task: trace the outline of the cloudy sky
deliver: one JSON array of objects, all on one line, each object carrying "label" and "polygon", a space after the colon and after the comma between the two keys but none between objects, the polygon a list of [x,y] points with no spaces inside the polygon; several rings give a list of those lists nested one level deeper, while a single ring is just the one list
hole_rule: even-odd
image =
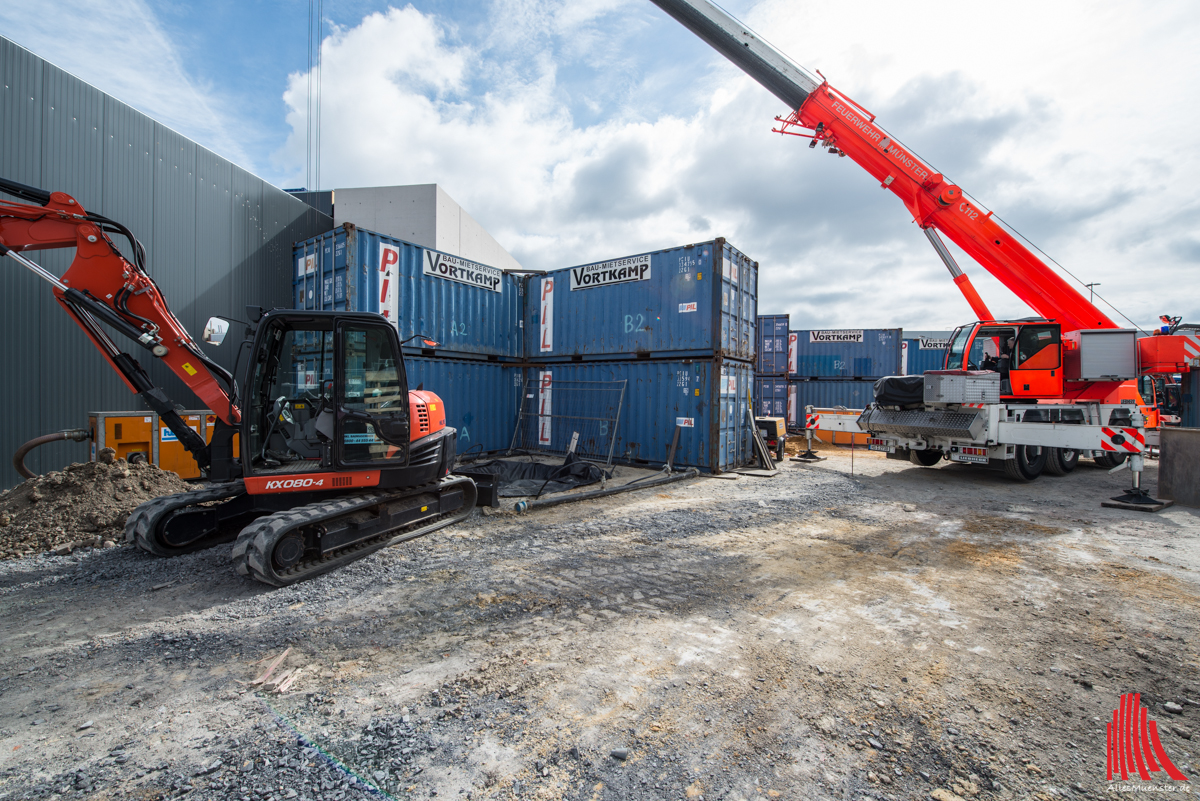
[{"label": "cloudy sky", "polygon": [[[423,0],[402,6],[367,0],[323,0],[320,187],[439,183],[528,268],[550,269],[722,236],[760,263],[760,312],[793,314],[793,327],[951,328],[973,316],[904,206],[854,164],[769,131],[782,104],[646,0]],[[877,122],[1029,239],[1144,328],[1168,311],[1200,323],[1200,207],[1195,132],[1200,126],[1200,11],[1189,0],[1010,2],[983,8],[959,2],[837,4],[812,0],[727,0],[724,6],[798,63],[821,72],[837,87],[877,115]],[[87,9],[40,1],[0,4],[0,33],[282,187],[313,184],[307,157],[309,1],[291,0],[164,2],[93,0]],[[997,316],[1031,313],[992,277],[960,253],[960,262]]]}]

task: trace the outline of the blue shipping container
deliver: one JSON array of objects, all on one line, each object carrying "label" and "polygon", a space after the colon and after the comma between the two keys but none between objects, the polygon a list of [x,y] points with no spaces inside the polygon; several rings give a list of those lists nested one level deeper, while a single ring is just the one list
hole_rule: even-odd
[{"label": "blue shipping container", "polygon": [[[903,375],[920,375],[929,371],[944,369],[945,350],[949,341],[949,331],[945,338],[927,337],[908,338],[904,340],[903,365]],[[979,364],[983,357],[983,347],[981,342],[976,342],[972,348],[972,363]]]},{"label": "blue shipping container", "polygon": [[922,337],[904,339],[903,366],[903,375],[919,375],[931,370],[942,370],[944,364],[946,341]]},{"label": "blue shipping container", "polygon": [[541,361],[592,360],[598,358],[627,359],[637,356],[661,358],[722,356],[751,362],[755,358],[758,265],[722,239],[559,270],[528,278],[528,298],[525,318],[527,359]]},{"label": "blue shipping container", "polygon": [[761,417],[780,417],[789,418],[788,401],[788,383],[787,378],[755,376],[755,415]]},{"label": "blue shipping container", "polygon": [[757,317],[758,340],[757,357],[757,374],[764,376],[786,376],[788,369],[788,339],[790,320],[789,315],[772,315]]},{"label": "blue shipping container", "polygon": [[794,430],[802,429],[807,405],[817,408],[831,408],[844,407],[848,409],[863,409],[874,401],[874,382],[853,380],[806,380],[789,382],[788,393],[788,400],[790,415],[790,424]]},{"label": "blue shipping container", "polygon": [[789,332],[789,377],[796,379],[823,378],[870,378],[901,374],[902,360],[902,331],[898,329],[841,329],[837,330],[802,330]]},{"label": "blue shipping container", "polygon": [[[709,472],[729,471],[750,463],[755,458],[749,408],[753,372],[751,364],[718,359],[617,362],[566,362],[533,366],[526,368],[526,409],[544,409],[547,415],[544,426],[535,415],[521,424],[537,430],[523,430],[518,438],[519,447],[565,453],[576,430],[574,422],[583,419],[614,419],[620,406],[612,450],[614,462],[657,465],[664,464],[677,427],[681,430],[674,463],[676,467],[696,467]],[[625,380],[623,399],[609,392],[596,393],[603,408],[592,408],[581,391],[557,391],[555,386],[577,388],[585,382],[611,382]],[[607,442],[593,445],[590,452],[605,451]],[[563,408],[568,401],[578,408]]]},{"label": "blue shipping container", "polygon": [[[521,320],[523,283],[516,277],[500,270],[346,224],[320,236],[296,243],[293,252],[295,309],[368,311],[379,313],[397,322],[401,341],[419,334],[439,342],[438,351],[482,357],[497,357],[515,360],[522,358]],[[407,347],[421,349],[419,340]]]},{"label": "blue shipping container", "polygon": [[423,385],[423,389],[436,393],[444,401],[447,424],[458,429],[457,449],[459,454],[504,451],[510,447],[517,421],[522,385],[523,371],[521,367],[498,362],[412,357],[404,360],[410,390]]}]

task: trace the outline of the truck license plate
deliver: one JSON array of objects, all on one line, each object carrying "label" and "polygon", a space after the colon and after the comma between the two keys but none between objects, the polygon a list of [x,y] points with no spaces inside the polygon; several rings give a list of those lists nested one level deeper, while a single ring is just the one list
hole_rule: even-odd
[{"label": "truck license plate", "polygon": [[888,453],[895,453],[896,447],[894,441],[878,438],[868,438],[868,450],[877,451]]},{"label": "truck license plate", "polygon": [[961,462],[981,464],[987,464],[989,460],[987,448],[965,447],[960,447],[958,450],[951,453],[951,460]]}]

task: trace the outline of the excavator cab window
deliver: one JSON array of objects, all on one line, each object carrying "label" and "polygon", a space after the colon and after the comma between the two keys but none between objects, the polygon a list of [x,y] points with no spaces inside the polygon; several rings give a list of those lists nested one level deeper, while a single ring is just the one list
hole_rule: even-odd
[{"label": "excavator cab window", "polygon": [[269,327],[259,351],[250,394],[250,424],[248,442],[251,464],[261,470],[282,470],[288,472],[308,472],[321,468],[323,441],[317,422],[324,414],[331,414],[334,371],[334,331],[314,328],[291,328],[282,321]]},{"label": "excavator cab window", "polygon": [[343,322],[338,329],[342,357],[338,388],[337,442],[340,462],[344,464],[402,464],[407,462],[409,441],[408,392],[397,335],[389,326]]}]

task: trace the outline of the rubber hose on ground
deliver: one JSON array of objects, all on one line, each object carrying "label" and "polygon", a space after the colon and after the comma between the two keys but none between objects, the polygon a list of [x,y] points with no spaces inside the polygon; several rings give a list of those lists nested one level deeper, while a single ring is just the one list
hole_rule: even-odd
[{"label": "rubber hose on ground", "polygon": [[13,466],[22,477],[28,479],[35,478],[36,474],[27,468],[24,461],[28,453],[39,446],[53,442],[66,440],[81,441],[88,439],[90,435],[90,431],[79,429],[74,429],[41,436],[28,441],[18,448],[13,457]]}]

